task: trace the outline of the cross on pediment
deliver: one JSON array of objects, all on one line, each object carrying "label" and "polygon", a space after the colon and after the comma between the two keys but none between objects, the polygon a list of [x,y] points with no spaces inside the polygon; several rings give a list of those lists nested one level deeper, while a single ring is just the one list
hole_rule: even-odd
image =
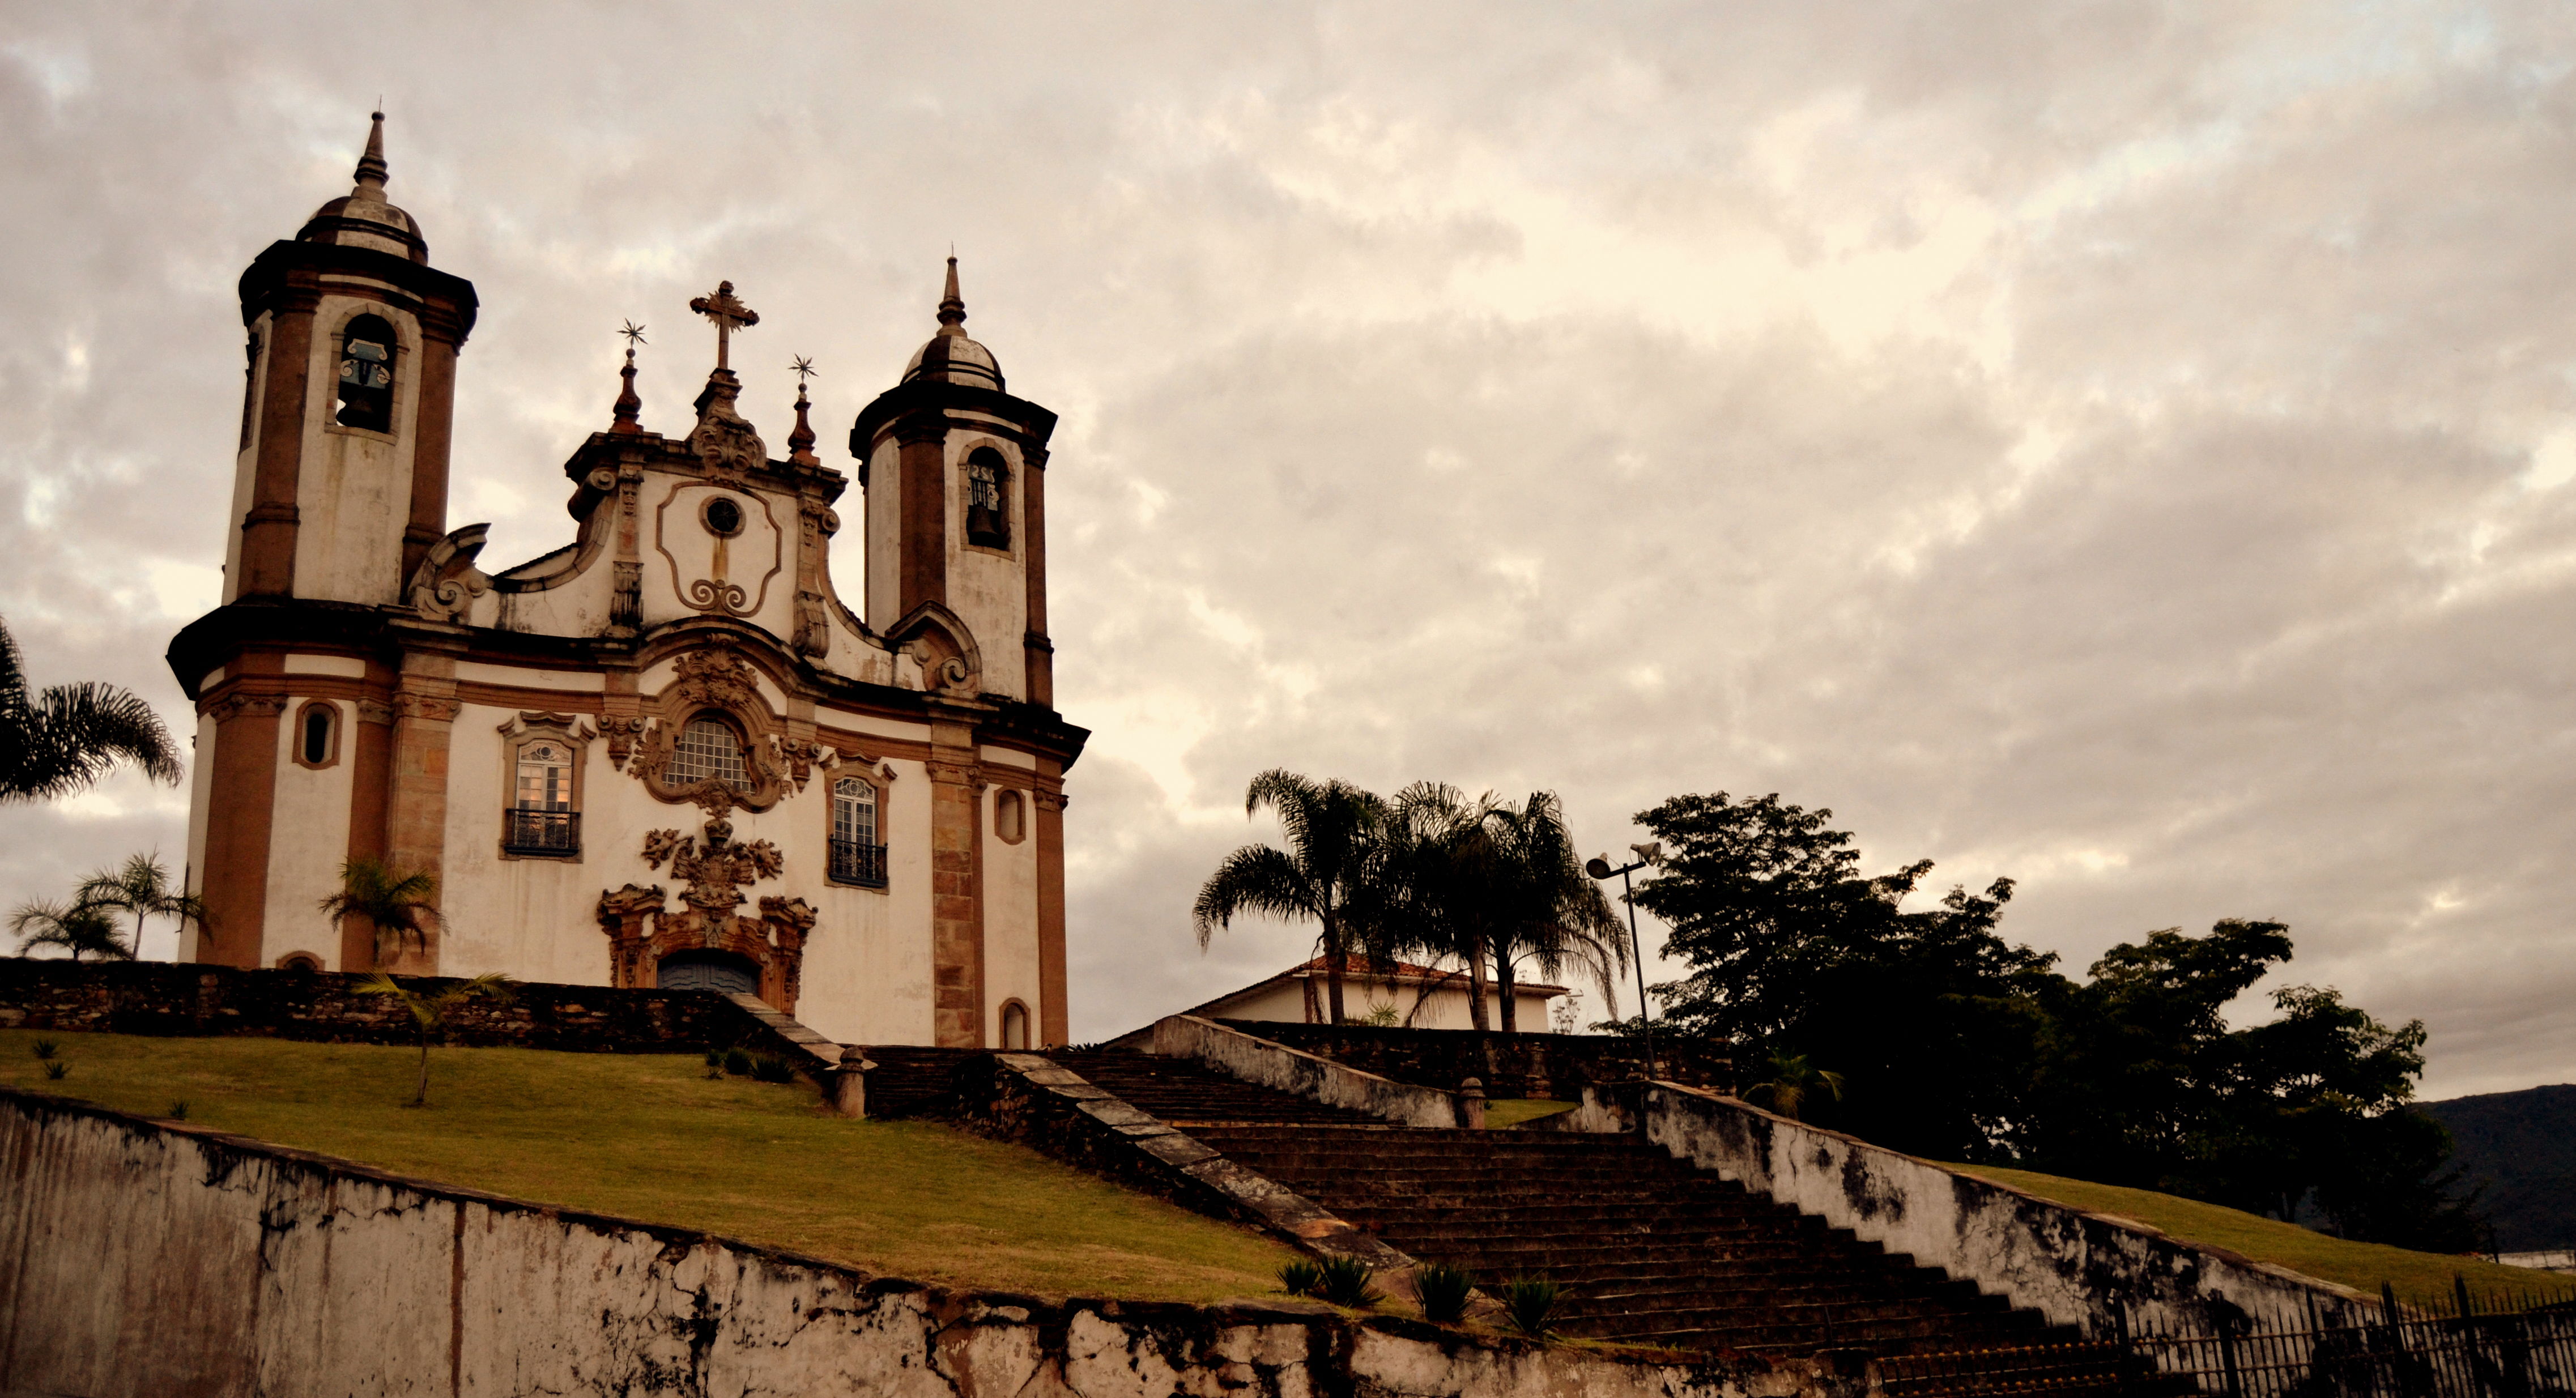
[{"label": "cross on pediment", "polygon": [[759,320],[758,314],[734,296],[733,283],[723,280],[713,295],[694,298],[689,304],[691,310],[705,316],[715,324],[718,338],[717,371],[729,371],[729,337],[734,331],[756,325]]}]

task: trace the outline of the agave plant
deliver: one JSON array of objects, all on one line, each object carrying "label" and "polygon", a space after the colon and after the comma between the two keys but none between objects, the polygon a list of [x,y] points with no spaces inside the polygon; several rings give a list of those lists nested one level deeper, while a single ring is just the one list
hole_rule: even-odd
[{"label": "agave plant", "polygon": [[1415,1270],[1413,1287],[1424,1318],[1435,1323],[1455,1325],[1463,1320],[1475,1289],[1471,1274],[1462,1268],[1439,1263],[1424,1263]]},{"label": "agave plant", "polygon": [[1299,1259],[1283,1264],[1279,1270],[1281,1289],[1291,1296],[1314,1296],[1322,1284],[1322,1271],[1313,1261]]},{"label": "agave plant", "polygon": [[1327,1257],[1319,1264],[1320,1282],[1316,1295],[1329,1303],[1354,1309],[1367,1309],[1384,1299],[1384,1293],[1371,1284],[1371,1268],[1364,1260],[1346,1255]]},{"label": "agave plant", "polygon": [[1531,1339],[1545,1340],[1554,1334],[1554,1318],[1563,1296],[1562,1290],[1556,1283],[1544,1279],[1517,1277],[1504,1284],[1499,1298],[1506,1318],[1514,1330]]}]

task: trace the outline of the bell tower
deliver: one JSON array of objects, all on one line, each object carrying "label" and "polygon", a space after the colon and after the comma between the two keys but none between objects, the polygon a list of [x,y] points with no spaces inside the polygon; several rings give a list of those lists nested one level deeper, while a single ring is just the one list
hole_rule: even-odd
[{"label": "bell tower", "polygon": [[921,663],[926,689],[965,696],[989,694],[1052,709],[1052,645],[1047,636],[1044,475],[1055,413],[1008,394],[992,352],[966,335],[955,257],[950,257],[937,331],[911,359],[900,382],[862,410],[849,439],[865,494],[866,560],[865,619],[871,628]]},{"label": "bell tower", "polygon": [[470,282],[432,269],[418,223],[385,199],[384,114],[376,112],[351,193],[321,205],[293,240],[276,242],[260,254],[238,283],[249,358],[233,500],[238,529],[228,548],[224,601],[317,600],[375,605],[399,603],[406,580],[444,531],[456,357],[475,320],[477,300]]}]

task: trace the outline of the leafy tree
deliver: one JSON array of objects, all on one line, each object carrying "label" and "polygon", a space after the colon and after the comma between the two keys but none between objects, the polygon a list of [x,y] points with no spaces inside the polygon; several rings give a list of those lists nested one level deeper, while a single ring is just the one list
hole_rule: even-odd
[{"label": "leafy tree", "polygon": [[1265,845],[1247,845],[1226,856],[1202,887],[1193,910],[1194,929],[1203,951],[1215,929],[1246,913],[1315,920],[1325,961],[1329,1017],[1334,1024],[1345,1023],[1343,981],[1353,941],[1347,906],[1377,875],[1388,808],[1380,797],[1336,778],[1318,782],[1280,768],[1256,775],[1247,788],[1246,816],[1271,806],[1281,819],[1290,848],[1284,851]]},{"label": "leafy tree", "polygon": [[425,1107],[429,1078],[429,1050],[433,1036],[443,1032],[449,1016],[471,999],[484,998],[505,1004],[514,998],[510,977],[498,972],[449,983],[439,990],[423,992],[404,985],[380,970],[369,974],[355,989],[355,993],[395,997],[412,1016],[418,1029],[420,1052],[418,1088],[412,1106]]},{"label": "leafy tree", "polygon": [[4,624],[0,622],[0,801],[47,800],[94,785],[120,762],[134,762],[151,779],[176,785],[182,778],[181,760],[168,732],[147,702],[121,687],[95,683],[53,686],[31,695],[20,650]]},{"label": "leafy tree", "polygon": [[425,871],[406,872],[373,858],[360,857],[345,861],[341,871],[342,889],[320,901],[318,907],[335,927],[351,917],[363,918],[374,929],[378,961],[390,960],[388,939],[395,955],[408,940],[425,953],[427,928],[438,925],[440,916],[435,905],[436,879]]},{"label": "leafy tree", "polygon": [[131,960],[134,951],[122,941],[111,918],[99,908],[77,901],[67,906],[50,902],[31,902],[18,908],[11,918],[11,931],[19,937],[20,954],[40,947],[64,950],[74,959]]},{"label": "leafy tree", "polygon": [[1666,1005],[1661,1030],[1733,1041],[1739,1058],[1794,1054],[1839,1064],[1851,1087],[1833,1115],[1836,1124],[1898,1149],[1944,1158],[1991,1159],[2004,1152],[2036,1022],[2025,1000],[2054,957],[2007,944],[1995,930],[2013,885],[1998,879],[1980,896],[1955,888],[1935,910],[1905,914],[1899,906],[1933,867],[1925,860],[1877,877],[1862,876],[1850,833],[1829,828],[1830,812],[1783,804],[1776,794],[1737,801],[1720,794],[1678,796],[1637,817],[1666,847],[1659,875],[1636,889],[1635,901],[1672,927],[1665,951],[1689,967],[1686,977],[1653,989]]},{"label": "leafy tree", "polygon": [[74,895],[77,902],[90,908],[128,913],[135,919],[132,946],[139,951],[142,943],[144,920],[151,916],[168,916],[179,920],[183,928],[187,921],[204,919],[203,901],[171,883],[169,872],[156,855],[137,853],[115,870],[102,870],[83,883]]}]

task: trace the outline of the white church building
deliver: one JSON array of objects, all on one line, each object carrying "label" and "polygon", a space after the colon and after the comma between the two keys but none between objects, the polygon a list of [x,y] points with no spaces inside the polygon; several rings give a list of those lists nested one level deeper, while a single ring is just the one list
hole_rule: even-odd
[{"label": "white church building", "polygon": [[[487,571],[481,524],[450,530],[446,498],[458,358],[477,317],[473,285],[433,266],[418,222],[388,201],[380,114],[350,192],[257,256],[239,282],[248,361],[222,605],[182,630],[167,658],[198,711],[188,879],[209,910],[181,958],[236,966],[481,974],[580,984],[745,989],[838,1042],[1016,1047],[1062,1044],[1067,1032],[1062,780],[1088,736],[1054,711],[1046,603],[1044,478],[1054,413],[1008,393],[994,356],[966,335],[953,258],[935,333],[849,431],[850,474],[820,460],[801,388],[781,458],[740,410],[729,339],[758,320],[728,282],[690,305],[713,322],[714,369],[675,434],[646,429],[629,359],[607,420],[564,461],[574,537],[541,558]],[[416,939],[317,911],[353,860],[433,877],[439,917]],[[866,593],[855,608],[836,593],[829,561],[855,475]]]}]

